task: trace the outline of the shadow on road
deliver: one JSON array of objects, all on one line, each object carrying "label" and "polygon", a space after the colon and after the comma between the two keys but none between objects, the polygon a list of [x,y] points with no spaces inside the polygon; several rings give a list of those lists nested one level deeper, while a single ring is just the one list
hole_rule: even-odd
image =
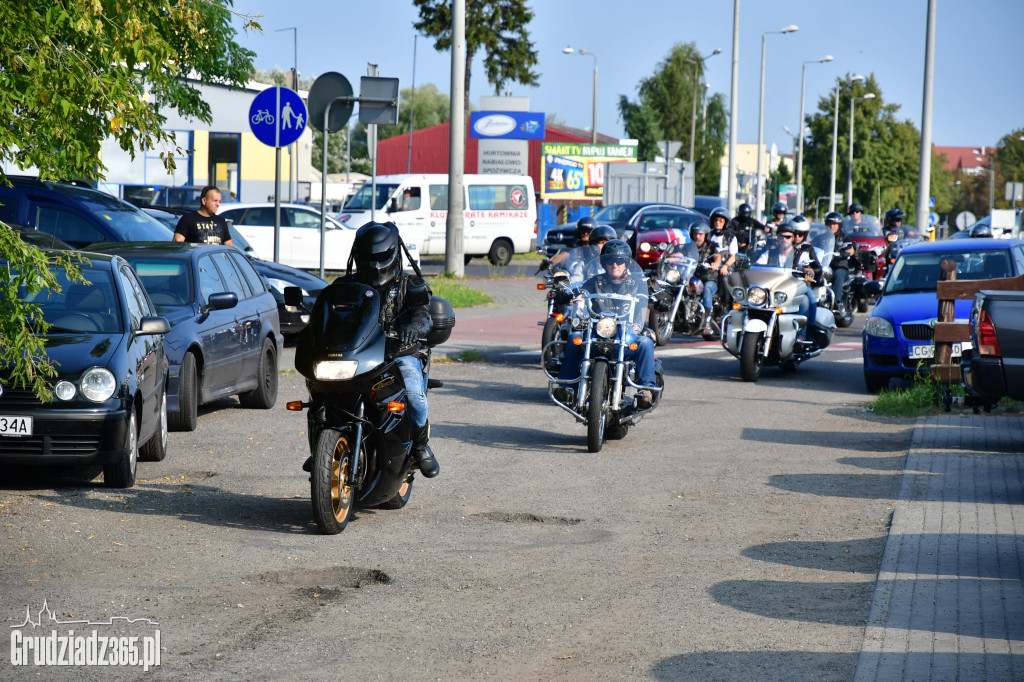
[{"label": "shadow on road", "polygon": [[743,428],[741,435],[742,440],[762,442],[774,444],[817,445],[831,449],[844,449],[856,452],[872,451],[883,452],[907,452],[913,430],[909,428],[901,434],[887,434],[855,433],[838,435],[838,437],[824,437],[820,431],[800,431],[784,429]]},{"label": "shadow on road", "polygon": [[652,668],[651,673],[654,679],[665,682],[676,682],[680,680],[713,680],[717,682],[747,682],[751,680],[791,680],[795,671],[806,671],[810,673],[807,679],[823,680],[832,679],[850,679],[857,662],[857,653],[840,653],[791,651],[716,651],[682,654],[663,659]]},{"label": "shadow on road", "polygon": [[787,566],[823,570],[876,574],[878,569],[878,557],[882,556],[887,536],[872,538],[865,538],[842,541],[791,541],[767,543],[744,548],[741,553],[744,557]]}]

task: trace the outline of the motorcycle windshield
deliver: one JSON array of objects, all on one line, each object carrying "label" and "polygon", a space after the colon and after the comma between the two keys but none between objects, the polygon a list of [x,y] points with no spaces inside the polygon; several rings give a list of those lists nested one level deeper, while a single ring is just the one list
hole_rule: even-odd
[{"label": "motorcycle windshield", "polygon": [[588,279],[583,288],[588,294],[586,304],[591,314],[627,317],[631,322],[642,323],[643,312],[649,304],[647,279],[642,268],[632,259],[619,257],[611,259],[604,259],[605,272],[599,276]]},{"label": "motorcycle windshield", "polygon": [[381,333],[378,322],[380,309],[380,297],[372,287],[354,282],[336,282],[324,290],[318,299],[310,325],[314,327],[325,349],[335,352],[351,351],[365,346],[369,340]]},{"label": "motorcycle windshield", "polygon": [[872,237],[883,238],[884,236],[882,229],[876,218],[870,215],[861,215],[859,222],[854,222],[849,216],[845,218],[842,229],[843,235],[847,238],[863,238]]}]

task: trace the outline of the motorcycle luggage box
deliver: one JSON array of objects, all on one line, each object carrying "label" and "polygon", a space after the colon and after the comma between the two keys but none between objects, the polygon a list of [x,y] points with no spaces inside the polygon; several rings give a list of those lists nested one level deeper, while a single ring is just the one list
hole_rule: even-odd
[{"label": "motorcycle luggage box", "polygon": [[448,341],[455,324],[455,315],[453,307],[447,299],[432,295],[429,307],[432,323],[431,328],[427,335],[427,343],[431,346],[439,345]]}]

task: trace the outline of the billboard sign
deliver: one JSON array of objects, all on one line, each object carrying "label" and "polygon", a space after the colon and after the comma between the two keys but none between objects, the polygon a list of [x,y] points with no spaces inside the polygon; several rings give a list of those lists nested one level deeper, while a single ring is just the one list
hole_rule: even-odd
[{"label": "billboard sign", "polygon": [[540,112],[505,111],[503,112],[487,111],[471,112],[470,119],[470,135],[474,138],[497,139],[535,139],[542,140],[546,137],[545,120],[545,114]]},{"label": "billboard sign", "polygon": [[577,143],[542,143],[541,148],[541,175],[544,179],[541,189],[541,198],[564,200],[603,200],[605,163],[637,162],[637,148],[636,144],[600,145]]}]

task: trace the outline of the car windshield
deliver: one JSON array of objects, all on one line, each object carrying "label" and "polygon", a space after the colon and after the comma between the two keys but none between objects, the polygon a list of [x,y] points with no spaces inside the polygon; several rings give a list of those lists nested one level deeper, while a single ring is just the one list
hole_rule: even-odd
[{"label": "car windshield", "polygon": [[166,308],[173,308],[191,304],[193,297],[192,271],[189,260],[138,256],[127,257],[145,287],[157,311],[162,313]]},{"label": "car windshield", "polygon": [[[352,211],[365,211],[370,209],[371,184],[367,182],[353,195],[348,200],[345,205],[345,210]],[[375,209],[381,209],[387,202],[398,186],[397,184],[376,184],[376,194]]]},{"label": "car windshield", "polygon": [[593,216],[598,223],[625,223],[637,211],[636,205],[622,204],[604,207]]},{"label": "car windshield", "polygon": [[843,235],[847,238],[880,237],[884,236],[880,225],[874,216],[863,214],[858,221],[855,223],[849,215],[844,220],[842,231]]},{"label": "car windshield", "polygon": [[30,294],[24,286],[18,288],[18,297],[22,300],[40,307],[44,321],[51,325],[47,334],[90,333],[101,333],[114,334],[123,332],[123,322],[111,270],[80,267],[86,283],[70,281],[64,268],[53,269],[59,289],[44,289]]},{"label": "car windshield", "polygon": [[1002,249],[989,250],[945,251],[905,253],[899,257],[886,281],[884,293],[893,293],[917,291],[936,291],[940,275],[940,262],[944,259],[951,259],[957,264],[957,280],[978,280],[1009,277],[1013,276],[1009,251]]},{"label": "car windshield", "polygon": [[109,225],[122,241],[170,241],[173,237],[173,230],[135,207],[112,196],[95,190],[88,190],[68,185],[55,184],[52,189],[82,203],[95,217]]}]

